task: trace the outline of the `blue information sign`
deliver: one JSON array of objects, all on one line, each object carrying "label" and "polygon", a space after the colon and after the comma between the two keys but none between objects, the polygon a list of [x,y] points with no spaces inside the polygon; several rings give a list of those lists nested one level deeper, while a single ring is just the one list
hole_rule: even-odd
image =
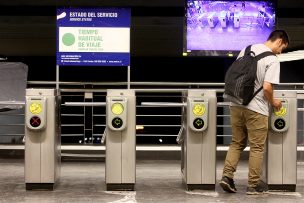
[{"label": "blue information sign", "polygon": [[122,8],[103,8],[95,9],[69,8],[67,9],[57,9],[57,48],[56,55],[57,65],[69,65],[73,66],[77,65],[84,66],[130,66],[130,9]]}]

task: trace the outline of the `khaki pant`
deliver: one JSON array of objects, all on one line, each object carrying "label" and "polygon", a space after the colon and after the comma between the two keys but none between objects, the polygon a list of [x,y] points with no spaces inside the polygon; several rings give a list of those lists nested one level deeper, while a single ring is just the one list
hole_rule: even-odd
[{"label": "khaki pant", "polygon": [[249,163],[248,186],[252,187],[256,186],[259,180],[261,175],[263,158],[264,152],[264,147],[268,132],[268,116],[263,115],[247,109],[245,108],[233,106],[234,107],[230,107],[231,120],[232,134],[232,141],[228,150],[223,171],[223,176],[226,176],[230,178],[233,178],[239,161],[241,152],[244,150],[247,145],[247,140],[249,141],[250,151],[249,159]]}]

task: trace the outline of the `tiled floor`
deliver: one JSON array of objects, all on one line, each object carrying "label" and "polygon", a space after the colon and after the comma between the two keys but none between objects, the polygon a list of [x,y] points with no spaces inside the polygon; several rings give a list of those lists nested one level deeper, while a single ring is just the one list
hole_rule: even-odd
[{"label": "tiled floor", "polygon": [[[147,161],[141,160],[137,161],[136,182],[136,190],[133,192],[109,192],[105,191],[105,166],[104,162],[62,162],[61,177],[60,182],[54,191],[26,191],[24,181],[24,164],[22,159],[0,159],[0,203],[9,202],[15,203],[19,202],[40,203],[52,203],[65,202],[78,203],[105,202],[126,202],[130,203],[139,202],[233,202],[241,203],[242,202],[275,203],[304,202],[304,163],[298,163],[298,180],[297,191],[294,193],[275,193],[260,195],[249,196],[245,194],[247,177],[247,166],[246,162],[241,162],[235,177],[238,193],[234,194],[229,194],[222,191],[217,183],[215,191],[186,191],[181,182],[180,166],[180,162],[175,160],[170,161],[152,160]],[[219,180],[223,164],[220,160],[217,169],[217,178]]]}]

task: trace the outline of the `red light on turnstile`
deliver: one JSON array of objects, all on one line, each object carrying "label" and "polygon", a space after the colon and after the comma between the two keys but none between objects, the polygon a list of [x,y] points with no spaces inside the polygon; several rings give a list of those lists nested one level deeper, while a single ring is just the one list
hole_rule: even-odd
[{"label": "red light on turnstile", "polygon": [[40,117],[36,116],[32,116],[34,117],[31,117],[30,121],[30,125],[35,128],[39,127],[41,125],[41,121]]}]

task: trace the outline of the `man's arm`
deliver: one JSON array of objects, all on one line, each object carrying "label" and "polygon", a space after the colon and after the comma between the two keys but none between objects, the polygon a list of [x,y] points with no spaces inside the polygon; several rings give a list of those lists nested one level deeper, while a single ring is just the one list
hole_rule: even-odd
[{"label": "man's arm", "polygon": [[273,96],[273,84],[272,84],[268,82],[264,81],[263,85],[263,89],[264,95],[270,104],[278,111],[282,106],[281,100],[277,99],[276,100]]}]

